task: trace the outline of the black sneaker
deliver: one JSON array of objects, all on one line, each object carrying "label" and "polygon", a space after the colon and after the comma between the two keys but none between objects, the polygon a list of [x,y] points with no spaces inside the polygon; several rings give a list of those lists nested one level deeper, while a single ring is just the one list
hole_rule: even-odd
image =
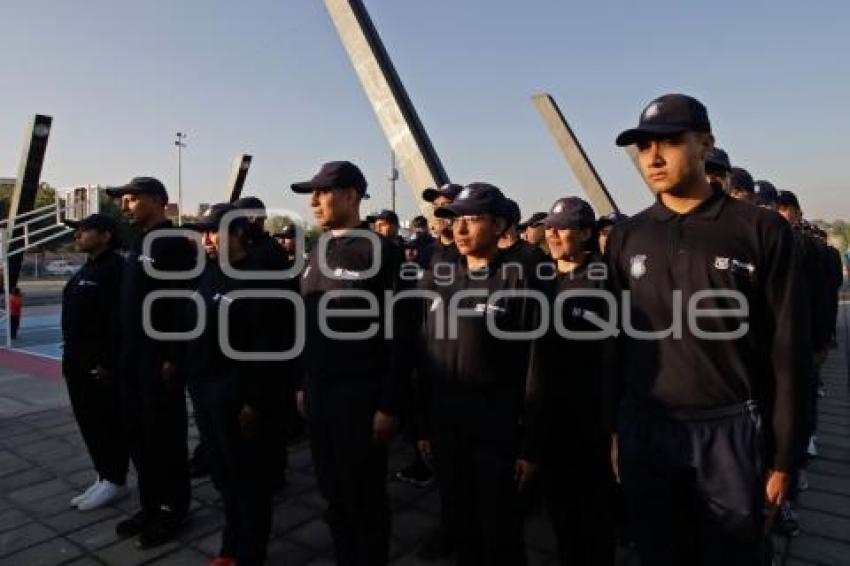
[{"label": "black sneaker", "polygon": [[394,475],[398,480],[420,487],[425,487],[433,482],[433,472],[429,466],[420,459],[416,459],[414,462]]},{"label": "black sneaker", "polygon": [[185,515],[179,514],[172,512],[161,512],[157,518],[149,523],[144,530],[140,533],[136,542],[136,547],[140,549],[154,548],[175,539],[177,534],[182,527],[185,520]]},{"label": "black sneaker", "polygon": [[127,538],[136,536],[143,532],[149,523],[147,516],[143,511],[139,511],[128,519],[120,521],[116,526],[115,530],[118,537],[123,538]]},{"label": "black sneaker", "polygon": [[417,558],[423,561],[436,561],[446,557],[454,552],[454,546],[453,542],[443,528],[437,527],[428,535],[419,548],[416,553]]},{"label": "black sneaker", "polygon": [[800,533],[799,523],[795,512],[793,511],[789,502],[785,501],[781,506],[777,516],[776,521],[773,527],[773,531],[777,534],[790,538],[797,537]]}]

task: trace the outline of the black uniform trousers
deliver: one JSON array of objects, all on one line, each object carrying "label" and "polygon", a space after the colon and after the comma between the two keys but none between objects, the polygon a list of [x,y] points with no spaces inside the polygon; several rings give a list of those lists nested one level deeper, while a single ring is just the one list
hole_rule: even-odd
[{"label": "black uniform trousers", "polygon": [[129,456],[126,440],[122,432],[121,414],[117,376],[113,375],[97,378],[91,374],[92,367],[67,358],[63,358],[62,366],[72,408],[82,436],[99,477],[118,485],[125,485],[129,464]]},{"label": "black uniform trousers", "polygon": [[664,415],[626,404],[621,408],[619,426],[619,468],[631,529],[636,538],[642,563],[657,566],[699,565],[749,566],[763,563],[766,550],[763,529],[764,482],[761,419],[754,403]]},{"label": "black uniform trousers", "polygon": [[310,375],[305,382],[306,408],[311,447],[319,489],[329,505],[325,516],[333,538],[335,559],[339,566],[381,566],[387,564],[389,551],[390,515],[386,485],[387,463],[387,448],[373,441],[373,419],[378,407],[380,388],[378,381],[370,377],[330,380],[323,380]]},{"label": "black uniform trousers", "polygon": [[518,402],[514,393],[451,392],[434,394],[430,424],[435,471],[441,497],[443,522],[457,549],[457,564],[461,566],[521,566],[526,564],[521,504],[514,478],[519,443]]},{"label": "black uniform trousers", "polygon": [[170,383],[166,383],[161,376],[161,366],[157,361],[160,357],[153,354],[123,361],[120,381],[122,412],[131,458],[137,472],[139,496],[143,514],[152,520],[162,511],[168,512],[177,517],[183,517],[188,511],[190,491],[187,438],[188,424],[184,378],[177,374]]},{"label": "black uniform trousers", "polygon": [[196,412],[197,423],[205,438],[213,483],[222,496],[225,515],[225,522],[219,556],[234,558],[240,566],[260,565],[264,563],[272,518],[272,474],[278,471],[271,465],[273,449],[278,448],[283,436],[273,438],[275,417],[269,411],[257,406],[259,414],[257,431],[250,437],[246,437],[241,430],[238,419],[242,404],[237,385],[237,376],[193,380],[190,385],[190,392]]},{"label": "black uniform trousers", "polygon": [[541,471],[545,507],[550,517],[556,537],[559,563],[563,565],[613,566],[615,553],[614,486],[608,439],[600,423],[577,423],[576,415],[562,409],[570,405],[564,402],[559,413],[556,408],[551,409],[547,430],[547,443]]}]

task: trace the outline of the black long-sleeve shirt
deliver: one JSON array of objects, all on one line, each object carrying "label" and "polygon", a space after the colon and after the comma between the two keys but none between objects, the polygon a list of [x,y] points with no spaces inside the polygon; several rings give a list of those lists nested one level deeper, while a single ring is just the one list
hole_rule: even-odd
[{"label": "black long-sleeve shirt", "polygon": [[99,365],[109,373],[117,371],[120,332],[119,327],[119,304],[123,258],[113,250],[106,250],[86,262],[68,281],[63,290],[61,325],[64,345],[63,358],[77,365],[91,369]]},{"label": "black long-sleeve shirt", "polygon": [[[425,273],[418,288],[436,293],[435,297],[422,301],[423,312],[417,359],[417,372],[424,385],[426,400],[420,401],[419,411],[427,413],[433,401],[443,396],[474,394],[509,396],[515,398],[515,413],[504,416],[523,425],[522,457],[537,461],[541,449],[540,418],[542,410],[540,379],[530,368],[530,338],[505,340],[495,335],[487,325],[487,317],[492,316],[497,329],[513,333],[527,332],[539,327],[539,305],[532,299],[522,296],[505,296],[492,300],[494,293],[504,291],[540,290],[532,275],[504,264],[505,256],[500,253],[486,269],[469,272],[464,259],[458,260],[454,277],[440,280],[431,270]],[[420,415],[421,425],[427,435],[427,419]],[[464,311],[454,317],[452,305]],[[457,332],[452,335],[451,328],[455,323]]]},{"label": "black long-sleeve shirt", "polygon": [[[382,390],[378,409],[389,414],[397,414],[400,405],[402,370],[404,353],[395,345],[402,340],[403,332],[410,331],[395,323],[392,337],[385,337],[385,291],[395,292],[399,286],[400,257],[397,248],[387,239],[378,235],[379,247],[375,250],[370,240],[348,233],[327,236],[325,271],[334,275],[323,274],[319,266],[319,248],[314,249],[302,275],[300,286],[305,308],[305,344],[301,364],[304,379],[312,379],[328,383],[341,380],[375,380]],[[373,336],[354,339],[338,339],[321,328],[320,307],[323,297],[333,291],[353,291],[366,292],[374,298],[378,310],[375,316],[363,315],[357,318],[329,315],[326,320],[328,328],[334,332],[351,334],[375,329]],[[369,308],[368,299],[350,296],[336,296],[328,300],[327,308],[333,311],[360,310]],[[368,277],[368,272],[377,262],[378,272]],[[357,229],[368,232],[368,224],[362,223]],[[399,316],[402,307],[398,307],[392,311]]]},{"label": "black long-sleeve shirt", "polygon": [[[145,237],[159,230],[175,228],[172,223],[167,220],[148,231],[131,246],[125,258],[121,290],[121,324],[122,338],[121,355],[130,368],[139,363],[170,361],[178,356],[179,344],[171,341],[155,340],[148,335],[143,324],[143,306],[145,298],[152,292],[160,290],[188,290],[194,287],[196,279],[168,279],[147,274],[143,264],[148,264],[158,271],[171,273],[190,270],[196,266],[196,253],[187,237],[176,235],[156,238],[150,246],[149,255],[143,253],[143,242]],[[162,332],[177,332],[183,330],[184,312],[187,299],[158,299],[151,307],[150,317],[153,329]]]},{"label": "black long-sleeve shirt", "polygon": [[[791,467],[795,428],[795,387],[805,358],[811,358],[811,349],[805,326],[798,324],[807,307],[802,297],[791,229],[779,215],[733,199],[718,191],[688,214],[677,214],[659,202],[612,230],[608,245],[611,287],[619,301],[621,319],[628,316],[637,331],[659,331],[668,329],[676,316],[681,319],[681,336],[669,336],[659,339],[640,339],[632,333],[622,333],[618,342],[618,355],[612,376],[618,381],[614,388],[622,399],[664,409],[695,409],[737,404],[752,398],[760,402],[772,427],[773,465],[785,471]],[[747,317],[697,318],[695,326],[688,322],[689,303],[698,293],[708,290],[732,290],[742,294],[749,308]],[[696,306],[702,309],[732,309],[742,307],[737,300],[719,297],[702,299]],[[741,337],[708,340],[695,334],[696,328],[704,332],[734,332],[743,324],[749,327]],[[681,291],[681,305],[674,301],[674,291]],[[624,291],[630,292],[630,302],[624,301]]]}]

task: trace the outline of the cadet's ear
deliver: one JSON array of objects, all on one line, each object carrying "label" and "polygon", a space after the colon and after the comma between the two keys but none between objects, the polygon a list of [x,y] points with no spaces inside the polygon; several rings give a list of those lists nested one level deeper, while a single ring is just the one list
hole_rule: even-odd
[{"label": "cadet's ear", "polygon": [[714,148],[715,143],[715,139],[712,133],[698,133],[698,140],[701,146],[701,160],[704,161],[708,158],[708,153]]}]

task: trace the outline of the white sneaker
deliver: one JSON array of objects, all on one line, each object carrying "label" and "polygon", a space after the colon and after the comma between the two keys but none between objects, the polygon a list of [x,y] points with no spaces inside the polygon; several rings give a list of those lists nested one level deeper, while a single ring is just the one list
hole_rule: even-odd
[{"label": "white sneaker", "polygon": [[816,437],[811,435],[807,449],[807,452],[810,457],[818,457],[818,452],[816,444]]},{"label": "white sneaker", "polygon": [[99,476],[93,484],[88,487],[84,492],[76,496],[70,500],[70,504],[72,507],[76,507],[85,499],[95,491],[102,481]]},{"label": "white sneaker", "polygon": [[128,495],[129,491],[126,486],[120,486],[104,479],[100,484],[91,494],[78,504],[78,509],[82,511],[92,510],[99,507]]}]

